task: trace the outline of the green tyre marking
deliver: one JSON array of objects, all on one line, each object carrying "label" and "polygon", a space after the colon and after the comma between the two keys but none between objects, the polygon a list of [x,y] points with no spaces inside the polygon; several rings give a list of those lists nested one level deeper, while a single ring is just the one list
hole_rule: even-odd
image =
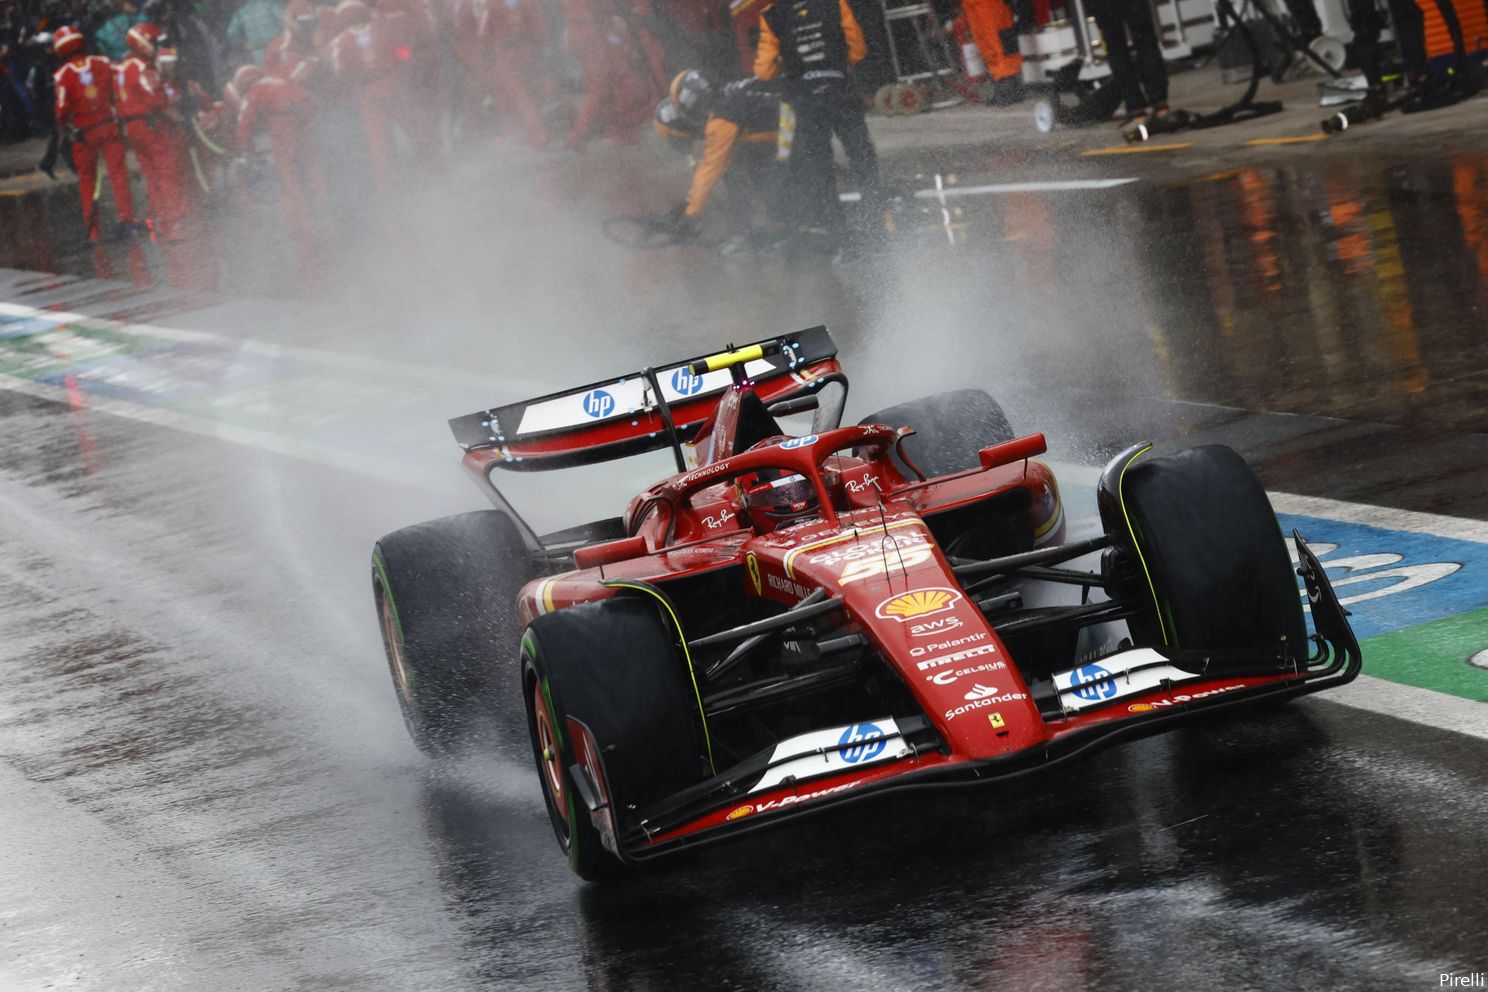
[{"label": "green tyre marking", "polygon": [[560,718],[552,701],[548,679],[543,676],[539,681],[544,697],[555,738],[555,742],[560,752],[565,748],[563,733],[563,728],[559,726]]},{"label": "green tyre marking", "polygon": [[1168,634],[1169,628],[1164,616],[1171,621],[1171,613],[1167,606],[1157,595],[1148,565],[1141,549],[1141,543],[1125,502],[1124,489],[1124,478],[1127,471],[1137,460],[1150,452],[1153,447],[1150,443],[1124,464],[1117,481],[1117,491],[1122,513],[1132,539],[1133,546],[1143,570],[1159,621],[1160,631],[1165,645],[1178,646]]}]

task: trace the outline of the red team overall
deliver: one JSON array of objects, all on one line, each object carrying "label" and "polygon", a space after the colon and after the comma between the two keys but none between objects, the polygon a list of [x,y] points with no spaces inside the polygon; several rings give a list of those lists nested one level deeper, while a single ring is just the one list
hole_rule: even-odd
[{"label": "red team overall", "polygon": [[370,9],[360,0],[343,0],[336,8],[342,31],[332,42],[330,50],[332,70],[337,84],[358,107],[367,143],[374,180],[379,191],[387,191],[392,183],[393,124],[407,120],[411,113],[412,75],[409,27],[402,10],[374,18]]},{"label": "red team overall", "polygon": [[324,180],[308,132],[314,116],[314,104],[309,92],[295,79],[263,74],[253,81],[240,70],[246,88],[242,94],[236,134],[238,148],[246,152],[251,146],[255,130],[261,126],[268,133],[274,165],[280,181],[281,200],[286,226],[302,252],[313,246],[315,231],[315,202],[324,195]]},{"label": "red team overall", "polygon": [[540,64],[542,52],[548,40],[546,15],[535,0],[474,0],[475,21],[480,53],[489,82],[487,90],[496,101],[503,115],[519,121],[530,145],[540,148],[548,142],[548,135],[538,108],[542,94],[533,89],[541,86]]},{"label": "red team overall", "polygon": [[78,175],[84,222],[90,242],[100,239],[96,207],[97,163],[101,154],[106,165],[121,226],[133,230],[134,213],[124,146],[114,115],[113,67],[105,56],[83,54],[83,35],[75,28],[65,25],[56,32],[53,42],[55,52],[68,60],[54,73],[57,125],[73,132],[72,157]]},{"label": "red team overall", "polygon": [[155,65],[156,50],[161,31],[154,24],[143,23],[132,26],[125,37],[132,55],[116,66],[115,92],[118,117],[144,176],[157,234],[168,241],[183,235],[182,225],[190,211],[191,197],[186,182],[188,147],[185,133],[179,121],[174,118],[170,97]]}]

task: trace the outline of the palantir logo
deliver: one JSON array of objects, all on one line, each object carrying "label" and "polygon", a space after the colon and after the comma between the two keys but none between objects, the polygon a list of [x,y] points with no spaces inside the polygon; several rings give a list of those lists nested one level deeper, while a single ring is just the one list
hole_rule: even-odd
[{"label": "palantir logo", "polygon": [[582,402],[585,414],[591,418],[600,419],[610,414],[615,408],[615,401],[612,395],[603,389],[594,389],[584,395]]},{"label": "palantir logo", "polygon": [[1071,686],[1075,695],[1082,700],[1091,701],[1110,698],[1116,694],[1117,687],[1109,672],[1098,665],[1090,664],[1075,670],[1071,673]]},{"label": "palantir logo", "polygon": [[845,762],[854,764],[876,758],[884,751],[887,741],[882,729],[872,723],[854,724],[846,729],[839,740],[839,745],[844,748],[839,752]]},{"label": "palantir logo", "polygon": [[684,366],[676,370],[673,375],[671,381],[673,388],[680,396],[691,396],[701,391],[703,387],[703,377],[692,374],[688,368]]}]

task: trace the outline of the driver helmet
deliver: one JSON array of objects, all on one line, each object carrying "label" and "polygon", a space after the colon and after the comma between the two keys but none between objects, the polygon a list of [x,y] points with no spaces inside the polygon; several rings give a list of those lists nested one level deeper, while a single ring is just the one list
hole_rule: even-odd
[{"label": "driver helmet", "polygon": [[[811,479],[804,475],[780,470],[765,469],[751,477],[746,476],[740,480],[744,504],[756,526],[766,529],[774,529],[784,524],[803,520],[818,515],[819,501],[816,488]],[[790,439],[782,435],[761,441],[749,450],[754,450],[779,444]]]}]

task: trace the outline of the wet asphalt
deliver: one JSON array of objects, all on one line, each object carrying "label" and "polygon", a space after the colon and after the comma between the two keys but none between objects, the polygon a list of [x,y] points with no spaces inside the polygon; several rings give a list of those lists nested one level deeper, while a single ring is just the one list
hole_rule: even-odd
[{"label": "wet asphalt", "polygon": [[[66,380],[69,399],[0,389],[0,989],[1381,989],[1438,988],[1440,973],[1488,971],[1488,807],[1483,740],[1313,699],[1124,746],[1017,786],[883,800],[692,855],[618,887],[586,887],[572,878],[554,848],[533,769],[513,750],[430,764],[406,740],[382,657],[365,568],[372,541],[389,529],[482,505],[460,472],[444,418],[781,329],[829,323],[854,384],[850,417],[937,390],[980,384],[1002,400],[1017,428],[1048,433],[1052,458],[1094,466],[1135,440],[1236,445],[1275,490],[1488,520],[1488,158],[1416,151],[1393,158],[1270,159],[1213,177],[1141,172],[1121,163],[1061,164],[1057,177],[1138,177],[1121,188],[916,201],[897,216],[895,240],[865,263],[721,257],[704,246],[636,252],[597,235],[604,217],[666,203],[678,179],[648,171],[644,150],[558,161],[532,181],[530,159],[466,167],[345,251],[308,287],[251,216],[232,223],[182,286],[157,248],[79,250],[61,201],[4,201],[33,220],[0,240],[0,300],[216,334],[162,351],[154,393],[99,375]],[[945,160],[923,151],[896,164],[906,183],[936,167],[967,185],[1045,176],[1025,163]],[[616,485],[544,498],[558,515],[616,512],[630,493]],[[300,365],[244,341],[314,350]],[[195,420],[161,423],[141,411],[189,409]]]}]

